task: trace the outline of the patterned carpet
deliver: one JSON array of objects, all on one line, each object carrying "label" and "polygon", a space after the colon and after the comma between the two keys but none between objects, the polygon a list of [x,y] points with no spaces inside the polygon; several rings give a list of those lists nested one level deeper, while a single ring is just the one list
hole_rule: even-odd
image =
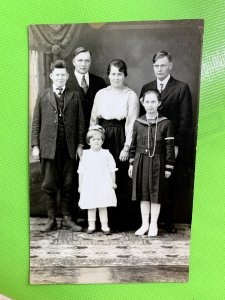
[{"label": "patterned carpet", "polygon": [[35,282],[35,272],[41,268],[76,268],[111,267],[128,267],[165,266],[171,267],[184,266],[188,268],[189,262],[190,234],[190,229],[188,225],[180,224],[176,225],[178,229],[178,234],[168,234],[160,229],[158,237],[150,238],[146,236],[142,237],[135,236],[133,231],[115,233],[111,235],[107,236],[99,232],[89,235],[83,231],[79,233],[68,230],[59,229],[55,231],[47,233],[40,233],[40,228],[46,221],[46,219],[38,218],[31,218],[30,223],[30,257],[31,277]]}]

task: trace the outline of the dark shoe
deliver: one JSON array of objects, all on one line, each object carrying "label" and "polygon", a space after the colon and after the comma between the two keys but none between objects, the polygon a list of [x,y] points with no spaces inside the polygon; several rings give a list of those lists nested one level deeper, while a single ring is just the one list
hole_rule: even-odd
[{"label": "dark shoe", "polygon": [[78,225],[72,221],[70,216],[64,216],[62,222],[62,226],[66,228],[72,229],[74,231],[78,232],[82,231],[82,227]]},{"label": "dark shoe", "polygon": [[51,219],[49,218],[47,223],[44,225],[42,227],[40,231],[43,232],[47,232],[55,230],[57,230],[57,224],[56,219]]},{"label": "dark shoe", "polygon": [[95,231],[95,229],[91,230],[93,229],[87,229],[86,233],[89,234],[93,234]]},{"label": "dark shoe", "polygon": [[177,233],[177,228],[172,224],[168,225],[167,226],[166,224],[165,229],[167,232],[168,233],[172,233],[173,234]]},{"label": "dark shoe", "polygon": [[111,230],[110,229],[108,230],[101,230],[104,235],[111,235]]}]

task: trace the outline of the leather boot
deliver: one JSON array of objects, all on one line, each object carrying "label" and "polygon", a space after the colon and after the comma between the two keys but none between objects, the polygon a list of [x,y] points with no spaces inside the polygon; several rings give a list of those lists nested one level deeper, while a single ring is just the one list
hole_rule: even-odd
[{"label": "leather boot", "polygon": [[62,222],[62,226],[66,228],[72,229],[74,231],[78,232],[82,231],[82,227],[78,225],[74,222],[72,221],[70,216],[64,216]]},{"label": "leather boot", "polygon": [[46,224],[42,226],[42,227],[40,231],[43,232],[48,232],[53,230],[57,230],[57,223],[55,218],[49,218]]}]

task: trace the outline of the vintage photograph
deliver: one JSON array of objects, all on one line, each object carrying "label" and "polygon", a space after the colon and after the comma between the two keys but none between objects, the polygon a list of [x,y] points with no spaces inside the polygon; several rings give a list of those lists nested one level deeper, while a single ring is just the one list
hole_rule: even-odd
[{"label": "vintage photograph", "polygon": [[172,21],[157,21],[69,24],[29,25],[29,137],[30,187],[30,284],[146,283],[151,282],[187,282],[189,273],[192,209],[194,198],[194,180],[197,137],[202,47],[204,27],[204,20],[176,20]]}]

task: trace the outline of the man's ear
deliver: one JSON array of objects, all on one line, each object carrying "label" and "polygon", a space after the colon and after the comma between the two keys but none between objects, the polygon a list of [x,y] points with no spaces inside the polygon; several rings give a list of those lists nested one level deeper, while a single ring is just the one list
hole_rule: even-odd
[{"label": "man's ear", "polygon": [[170,64],[169,69],[171,70],[173,67],[173,63],[171,61]]},{"label": "man's ear", "polygon": [[52,73],[49,74],[50,79],[52,79]]}]

